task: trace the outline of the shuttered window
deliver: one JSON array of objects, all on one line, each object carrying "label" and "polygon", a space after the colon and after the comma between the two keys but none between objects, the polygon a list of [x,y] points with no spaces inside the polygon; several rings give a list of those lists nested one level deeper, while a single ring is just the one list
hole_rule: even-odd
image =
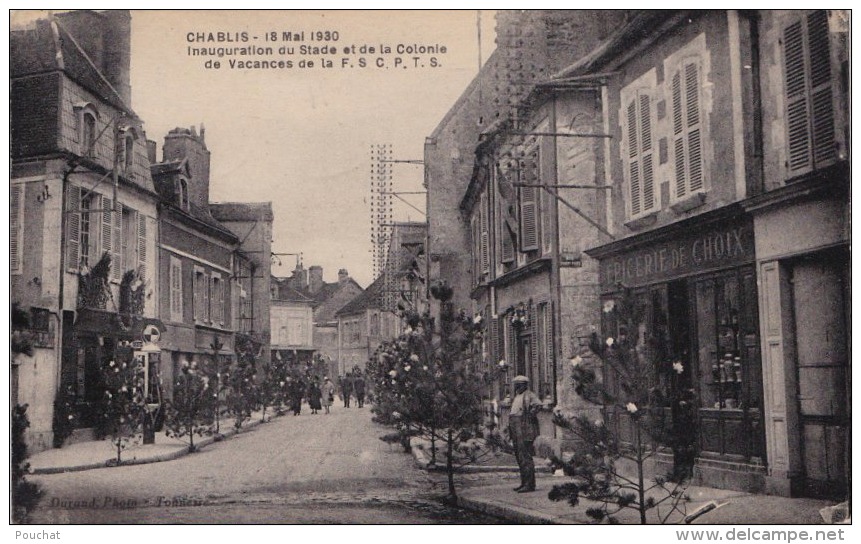
[{"label": "shuttered window", "polygon": [[476,286],[480,282],[481,276],[481,261],[480,232],[479,222],[480,224],[480,217],[474,212],[471,221],[472,262],[473,281]]},{"label": "shuttered window", "polygon": [[179,258],[171,256],[170,259],[169,282],[170,296],[170,310],[171,320],[179,322],[183,322],[183,297],[182,274],[182,263]]},{"label": "shuttered window", "polygon": [[658,201],[656,197],[654,163],[652,108],[652,98],[649,92],[643,91],[637,91],[626,105],[625,114],[625,125],[627,148],[627,152],[624,158],[625,170],[629,188],[629,214],[632,219],[654,211],[657,207]]},{"label": "shuttered window", "polygon": [[10,273],[19,275],[22,271],[23,229],[23,214],[25,191],[25,186],[20,184],[11,185],[10,194]]},{"label": "shuttered window", "polygon": [[[539,250],[539,187],[521,186],[518,191],[519,207],[520,251],[524,252]],[[519,179],[521,184],[534,185],[540,183],[538,150],[534,149],[519,161]]]},{"label": "shuttered window", "polygon": [[497,190],[496,197],[498,216],[497,227],[497,235],[499,242],[499,259],[501,263],[506,264],[513,262],[515,258],[515,240],[518,228],[516,218],[514,194],[514,189],[502,169],[497,166]]},{"label": "shuttered window", "polygon": [[490,270],[489,224],[488,200],[486,191],[481,194],[479,205],[480,229],[480,268],[482,275],[489,274]]},{"label": "shuttered window", "polygon": [[785,28],[783,36],[784,74],[786,113],[787,148],[787,177],[793,177],[834,162],[837,157],[835,130],[828,18],[826,11],[818,10]]},{"label": "shuttered window", "polygon": [[205,321],[208,310],[206,303],[206,292],[207,288],[206,281],[207,277],[203,269],[199,267],[195,267],[194,271],[192,291],[193,289],[193,318],[195,322],[201,322]]},{"label": "shuttered window", "polygon": [[73,186],[69,186],[67,191],[66,244],[66,258],[67,268],[71,270],[77,270],[80,263],[80,232],[81,214],[79,213],[80,207],[80,188]]},{"label": "shuttered window", "polygon": [[673,196],[675,200],[683,199],[690,195],[704,190],[704,179],[701,100],[701,68],[698,60],[686,60],[678,71],[671,77],[671,84],[674,168],[675,180],[673,187]]},{"label": "shuttered window", "polygon": [[138,267],[140,275],[142,281],[146,282],[147,272],[147,267],[146,263],[147,259],[147,246],[146,242],[147,238],[147,217],[142,213],[138,213],[137,246]]},{"label": "shuttered window", "polygon": [[118,283],[121,280],[124,269],[123,256],[123,206],[119,202],[115,202],[115,210],[111,213],[113,220],[113,230],[111,238],[111,254],[112,258],[111,265],[111,278]]},{"label": "shuttered window", "polygon": [[113,200],[106,197],[101,197],[101,205],[102,211],[100,215],[101,219],[101,251],[100,255],[106,253],[110,255],[112,260],[111,265],[112,269],[118,269],[120,265],[113,251],[114,238],[113,234],[114,230],[114,221]]},{"label": "shuttered window", "polygon": [[215,324],[224,325],[224,292],[223,283],[220,276],[213,274],[211,277],[211,318],[213,323]]}]

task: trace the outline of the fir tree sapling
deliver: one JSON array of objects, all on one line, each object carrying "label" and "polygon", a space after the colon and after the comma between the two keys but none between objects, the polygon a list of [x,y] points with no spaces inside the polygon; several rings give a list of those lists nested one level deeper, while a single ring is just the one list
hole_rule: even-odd
[{"label": "fir tree sapling", "polygon": [[[627,509],[635,510],[640,523],[675,521],[684,514],[687,497],[685,491],[696,433],[693,393],[682,375],[687,370],[681,361],[668,361],[665,335],[660,331],[648,331],[645,326],[656,321],[646,319],[646,305],[636,303],[630,291],[625,291],[619,300],[605,306],[607,321],[615,323],[616,336],[609,336],[602,340],[593,333],[589,348],[571,359],[572,382],[576,393],[585,400],[603,409],[604,416],[596,420],[584,415],[569,416],[557,411],[554,420],[556,425],[573,433],[580,442],[574,454],[566,460],[553,460],[573,481],[555,486],[548,497],[555,501],[567,500],[574,507],[581,499],[588,499],[594,503],[585,513],[598,522],[618,523],[620,514]],[[675,459],[675,469],[667,476],[649,476],[654,457],[663,447],[670,447],[675,454],[681,452],[684,457]],[[603,418],[612,413],[617,423],[615,432],[606,425]]]},{"label": "fir tree sapling", "polygon": [[212,394],[214,389],[211,384],[210,378],[200,371],[196,362],[189,363],[185,361],[181,367],[177,377],[174,381],[173,399],[167,403],[166,416],[166,435],[177,438],[188,437],[188,452],[195,452],[197,448],[194,442],[195,436],[202,436],[212,434],[214,421],[215,399]]}]

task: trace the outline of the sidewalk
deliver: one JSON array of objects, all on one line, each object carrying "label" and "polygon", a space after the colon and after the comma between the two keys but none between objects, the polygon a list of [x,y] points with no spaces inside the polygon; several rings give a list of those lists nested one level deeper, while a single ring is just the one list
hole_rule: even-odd
[{"label": "sidewalk", "polygon": [[[75,443],[56,449],[47,450],[31,455],[28,459],[31,474],[49,474],[115,467],[116,449],[109,439]],[[155,444],[147,445],[130,443],[122,452],[122,466],[167,461],[188,455],[188,442],[186,437],[179,439],[168,437],[163,431],[155,434]],[[199,449],[236,434],[232,419],[222,421],[220,436],[195,436],[195,447]],[[262,412],[254,412],[250,419],[244,422],[239,432],[243,432],[260,424]],[[267,410],[267,421],[271,418]]]},{"label": "sidewalk", "polygon": [[[511,489],[514,484],[510,481],[500,484],[468,488],[459,491],[458,505],[464,508],[506,519],[516,523],[533,524],[593,524],[593,520],[586,515],[586,509],[597,503],[583,499],[577,507],[570,506],[566,501],[554,502],[546,498],[553,485],[566,483],[567,477],[543,476],[537,478],[537,491],[533,493],[516,493]],[[703,515],[692,523],[701,524],[822,524],[821,509],[835,503],[822,500],[757,495],[735,491],[692,486],[686,490],[691,500],[685,506],[688,514],[711,501],[715,501],[722,506]],[[622,524],[639,524],[639,514],[633,510],[627,509],[616,516]],[[676,514],[670,518],[669,523],[681,523],[683,516]],[[650,513],[650,520],[654,519],[654,513]]]},{"label": "sidewalk", "polygon": [[[548,500],[548,494],[553,486],[568,482],[568,477],[551,475],[543,459],[536,458],[537,490],[532,493],[516,493],[511,489],[517,481],[503,478],[504,483],[464,488],[458,492],[458,506],[521,524],[594,524],[594,520],[586,515],[586,510],[599,504],[582,498],[575,508],[565,501],[555,502]],[[835,505],[833,501],[760,495],[737,491],[695,486],[689,486],[686,493],[690,499],[683,506],[688,515],[711,502],[720,506],[695,519],[692,524],[798,524],[803,525],[824,523],[820,510]],[[444,470],[444,466],[428,467],[428,458],[421,441],[415,441],[412,451],[417,465],[427,470]],[[464,466],[458,472],[517,472],[517,466]],[[639,524],[639,513],[630,509],[626,509],[615,516],[622,524]],[[668,519],[668,523],[683,523],[684,515],[676,512]],[[649,522],[657,523],[656,510],[649,512]]]}]

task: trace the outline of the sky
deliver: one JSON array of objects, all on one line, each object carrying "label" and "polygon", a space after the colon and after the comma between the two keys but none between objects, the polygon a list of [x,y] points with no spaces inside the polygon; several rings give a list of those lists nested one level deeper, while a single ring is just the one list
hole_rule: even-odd
[{"label": "sky", "polygon": [[[326,281],[336,281],[339,268],[346,268],[363,287],[373,281],[370,235],[370,191],[371,145],[390,143],[394,160],[422,159],[424,142],[476,74],[479,66],[477,11],[422,12],[364,11],[315,12],[307,11],[132,11],[132,107],[144,122],[147,137],[158,142],[159,160],[164,136],[171,128],[205,125],[207,146],[211,152],[211,201],[272,201],[275,215],[273,252],[302,254],[304,266],[322,265]],[[314,67],[269,70],[229,68],[228,58],[221,58],[221,69],[205,68],[207,57],[189,56],[188,47],[238,47],[247,46],[274,47],[275,58],[316,62]],[[396,191],[423,191],[421,165],[393,164],[393,186]],[[415,68],[410,54],[397,55],[398,44],[444,46],[447,52],[420,56],[424,67]],[[486,59],[494,48],[494,13],[485,11],[480,13],[482,41],[481,58]],[[395,199],[394,220],[424,221],[424,215]],[[337,46],[337,55],[300,54],[299,45],[314,47]],[[275,275],[289,275],[297,260],[292,256],[282,256],[282,266],[272,268]],[[314,31],[338,33],[338,41],[310,41]],[[305,42],[283,42],[283,32],[305,32]],[[340,66],[344,48],[355,45],[358,53],[347,55],[353,68]],[[403,195],[414,206],[424,211],[424,195]],[[218,42],[218,31],[240,40],[245,31],[248,42]],[[376,54],[359,54],[362,44],[375,47]],[[280,46],[294,47],[294,55],[278,55]],[[323,56],[335,64],[331,69],[319,67]],[[400,56],[409,67],[394,67],[394,57]],[[376,68],[376,57],[383,57],[388,68]],[[393,48],[392,54],[379,54],[381,44]],[[370,66],[358,68],[358,58],[363,56]],[[215,41],[196,41],[201,32],[206,40],[213,32]],[[436,56],[439,66],[430,68],[430,56]],[[265,41],[275,31],[278,42]],[[241,60],[269,58],[233,56]]]}]

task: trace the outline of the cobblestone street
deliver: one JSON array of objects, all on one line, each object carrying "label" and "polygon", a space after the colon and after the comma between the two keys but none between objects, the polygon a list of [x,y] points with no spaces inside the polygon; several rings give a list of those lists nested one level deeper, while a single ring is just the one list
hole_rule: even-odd
[{"label": "cobblestone street", "polygon": [[388,430],[371,422],[370,409],[334,407],[331,414],[284,416],[188,456],[168,462],[32,477],[47,492],[32,520],[38,523],[483,523],[492,523],[496,520],[444,506],[438,499],[444,494],[444,477],[429,475],[415,467],[411,456],[377,439]]}]

